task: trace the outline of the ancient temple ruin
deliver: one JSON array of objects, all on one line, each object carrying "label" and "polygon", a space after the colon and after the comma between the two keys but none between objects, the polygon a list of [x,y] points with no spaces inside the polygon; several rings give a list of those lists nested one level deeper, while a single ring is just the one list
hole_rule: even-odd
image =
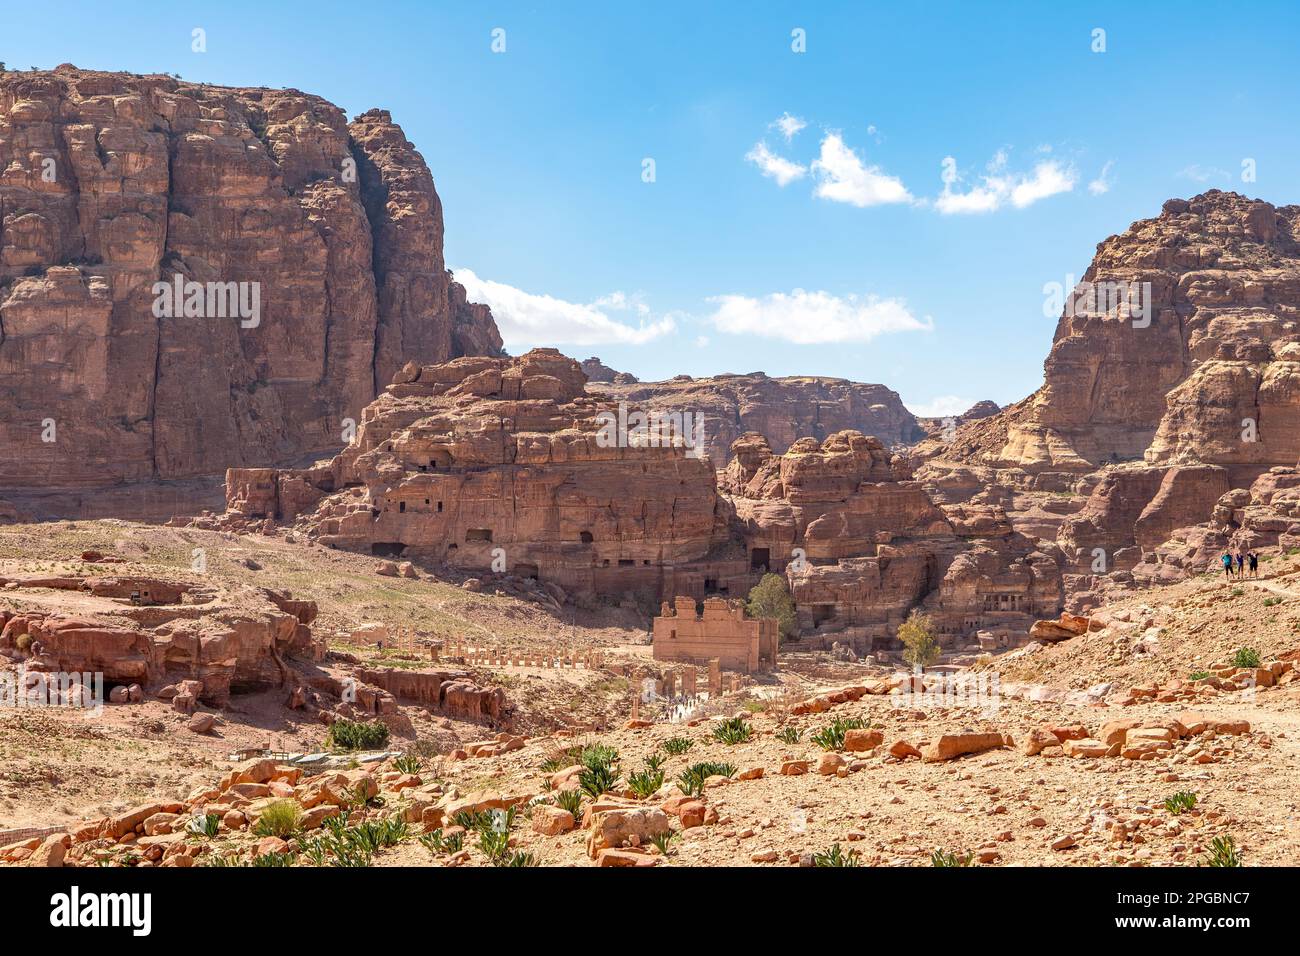
[{"label": "ancient temple ruin", "polygon": [[653,655],[656,660],[705,664],[716,659],[724,669],[750,673],[775,667],[779,639],[778,622],[771,618],[747,618],[741,601],[707,597],[702,603],[689,596],[677,596],[673,604],[663,602],[660,615],[654,619]]}]

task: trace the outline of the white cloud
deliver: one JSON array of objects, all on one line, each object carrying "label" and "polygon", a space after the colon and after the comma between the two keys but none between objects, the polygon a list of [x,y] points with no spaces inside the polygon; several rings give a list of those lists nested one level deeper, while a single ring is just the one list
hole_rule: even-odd
[{"label": "white cloud", "polygon": [[772,153],[764,142],[758,142],[746,156],[746,160],[758,166],[764,176],[775,179],[779,186],[783,187],[807,174],[807,167],[791,161]]},{"label": "white cloud", "polygon": [[900,179],[884,173],[878,166],[867,166],[855,152],[845,144],[840,133],[827,133],[821,143],[819,158],[810,166],[817,183],[814,195],[831,201],[848,203],[860,208],[881,204],[911,202],[913,198]]},{"label": "white cloud", "polygon": [[909,409],[915,416],[925,418],[938,418],[961,415],[975,404],[974,400],[964,397],[948,395],[934,397],[928,401],[919,403],[904,402],[905,407]]},{"label": "white cloud", "polygon": [[[548,346],[560,344],[585,345],[623,344],[640,345],[674,331],[677,325],[671,315],[648,321],[649,308],[637,297],[614,292],[588,304],[573,303],[547,295],[529,293],[503,283],[482,279],[469,269],[454,269],[455,280],[465,287],[470,301],[483,302],[490,306],[507,349],[517,351],[536,346]],[[642,318],[634,325],[609,316],[611,312],[634,312]]]},{"label": "white cloud", "polygon": [[1051,160],[1038,163],[1034,168],[1032,176],[1022,180],[1011,190],[1011,203],[1018,208],[1024,208],[1040,200],[1059,193],[1072,191],[1076,181],[1075,173],[1072,167],[1063,167],[1058,161]]},{"label": "white cloud", "polygon": [[802,345],[848,342],[867,342],[884,333],[933,330],[931,318],[918,319],[902,300],[856,295],[838,297],[824,291],[809,292],[796,288],[791,294],[775,293],[759,298],[736,295],[723,295],[710,298],[717,310],[708,318],[720,332],[736,335],[749,335],[782,340]]},{"label": "white cloud", "polygon": [[1097,177],[1088,183],[1088,190],[1093,195],[1102,195],[1108,192],[1111,186],[1111,182],[1108,177],[1115,161],[1111,160],[1106,162]]},{"label": "white cloud", "polygon": [[957,172],[955,159],[950,156],[943,160],[941,177],[944,189],[934,202],[936,207],[942,214],[964,214],[993,212],[1008,203],[1018,208],[1024,208],[1038,201],[1059,193],[1072,191],[1077,180],[1074,168],[1055,159],[1040,160],[1029,174],[1012,172],[1007,169],[1007,152],[999,149],[987,166],[979,184],[963,192],[956,192],[953,188],[962,178]]},{"label": "white cloud", "polygon": [[787,142],[792,141],[793,137],[807,126],[806,121],[789,113],[785,112],[781,117],[769,124],[769,128],[779,129]]}]

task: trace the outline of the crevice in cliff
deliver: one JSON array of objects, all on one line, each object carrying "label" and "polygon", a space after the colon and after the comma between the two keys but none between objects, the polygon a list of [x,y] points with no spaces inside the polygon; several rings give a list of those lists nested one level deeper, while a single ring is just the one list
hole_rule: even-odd
[{"label": "crevice in cliff", "polygon": [[380,225],[384,217],[388,191],[377,169],[363,148],[349,134],[348,147],[356,167],[359,198],[369,226],[371,235],[371,270],[374,280],[376,295],[376,328],[371,358],[372,396],[381,395],[386,383],[380,382],[379,366],[380,344],[384,331],[384,317],[381,310],[382,294],[385,276],[381,263]]}]

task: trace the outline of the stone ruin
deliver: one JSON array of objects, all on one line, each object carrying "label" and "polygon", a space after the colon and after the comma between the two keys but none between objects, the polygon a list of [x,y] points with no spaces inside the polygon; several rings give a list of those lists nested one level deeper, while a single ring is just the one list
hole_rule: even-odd
[{"label": "stone ruin", "polygon": [[759,433],[745,433],[733,444],[730,464],[721,472],[679,442],[631,442],[620,448],[600,440],[601,414],[614,411],[609,399],[588,392],[580,365],[552,349],[537,349],[517,358],[464,358],[438,365],[408,364],[366,412],[355,440],[337,456],[304,469],[234,468],[227,473],[227,513],[194,521],[199,527],[271,532],[279,524],[323,545],[488,577],[531,579],[563,599],[585,602],[604,596],[655,603],[681,596],[741,598],[769,571],[786,577],[811,646],[838,641],[859,653],[896,647],[895,631],[914,607],[930,613],[946,643],[972,643],[980,630],[1018,644],[1036,619],[1054,617],[1062,608],[1061,574],[1055,557],[1038,549],[1036,538],[1014,528],[1001,502],[972,500],[941,505],[911,473],[909,463],[875,438],[851,430],[795,441],[779,456]]},{"label": "stone ruin", "polygon": [[778,622],[770,618],[747,618],[741,601],[707,598],[698,609],[694,598],[678,596],[673,604],[663,602],[661,615],[653,620],[653,656],[655,660],[707,665],[716,660],[723,668],[748,674],[775,667],[779,640]]}]

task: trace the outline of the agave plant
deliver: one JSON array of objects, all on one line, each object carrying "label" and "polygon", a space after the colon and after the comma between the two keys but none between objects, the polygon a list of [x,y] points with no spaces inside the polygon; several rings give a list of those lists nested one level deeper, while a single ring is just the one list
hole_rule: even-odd
[{"label": "agave plant", "polygon": [[752,729],[743,717],[733,717],[724,720],[714,727],[712,733],[714,738],[718,741],[732,745],[749,741],[752,736]]},{"label": "agave plant", "polygon": [[860,854],[855,850],[850,850],[847,854],[842,851],[839,843],[835,843],[829,850],[819,853],[814,853],[813,858],[814,867],[861,867]]}]

